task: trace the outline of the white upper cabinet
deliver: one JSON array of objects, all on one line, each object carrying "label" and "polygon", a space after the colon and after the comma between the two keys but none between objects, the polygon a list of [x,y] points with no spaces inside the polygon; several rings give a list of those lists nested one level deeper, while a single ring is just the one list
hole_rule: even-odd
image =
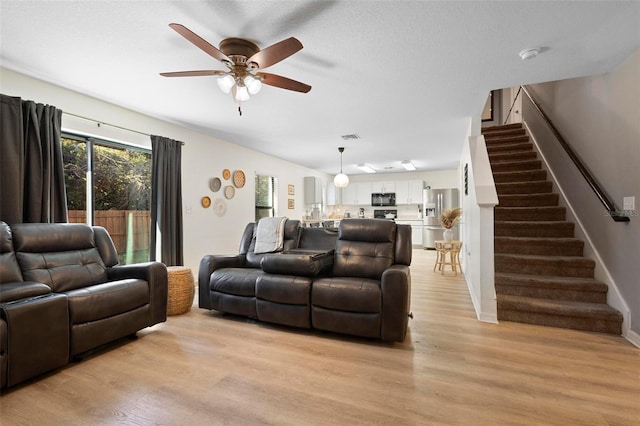
[{"label": "white upper cabinet", "polygon": [[316,177],[304,177],[304,196],[305,204],[318,204],[322,203],[322,182],[320,178]]},{"label": "white upper cabinet", "polygon": [[342,205],[370,205],[371,201],[371,183],[367,182],[360,182],[358,183],[351,183],[346,187],[341,189],[342,195]]},{"label": "white upper cabinet", "polygon": [[326,205],[338,205],[342,204],[342,192],[340,188],[336,188],[334,182],[328,182],[326,188]]},{"label": "white upper cabinet", "polygon": [[396,205],[413,204],[422,204],[423,190],[424,182],[421,180],[410,180],[406,181],[395,181]]},{"label": "white upper cabinet", "polygon": [[371,183],[367,182],[358,182],[357,185],[357,203],[355,204],[362,205],[371,205],[371,198],[372,188]]},{"label": "white upper cabinet", "polygon": [[[327,204],[330,205],[340,204],[345,205],[362,205],[371,206],[371,193],[396,193],[396,205],[418,204],[422,204],[422,194],[424,183],[422,180],[405,180],[403,181],[367,182],[353,182],[344,188],[335,188],[332,183],[327,185]],[[332,190],[335,195],[332,197]]]},{"label": "white upper cabinet", "polygon": [[384,181],[380,182],[371,182],[371,192],[374,193],[391,193],[396,192],[396,182],[394,181]]},{"label": "white upper cabinet", "polygon": [[423,194],[424,182],[421,180],[409,180],[409,191],[408,204],[423,204]]}]

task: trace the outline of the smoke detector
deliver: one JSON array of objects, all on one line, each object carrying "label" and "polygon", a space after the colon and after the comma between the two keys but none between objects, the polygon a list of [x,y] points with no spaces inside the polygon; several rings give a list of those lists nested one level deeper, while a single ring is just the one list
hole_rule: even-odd
[{"label": "smoke detector", "polygon": [[540,48],[530,48],[532,49],[527,49],[520,52],[519,55],[520,56],[522,60],[529,60],[534,58],[537,57],[540,52]]}]

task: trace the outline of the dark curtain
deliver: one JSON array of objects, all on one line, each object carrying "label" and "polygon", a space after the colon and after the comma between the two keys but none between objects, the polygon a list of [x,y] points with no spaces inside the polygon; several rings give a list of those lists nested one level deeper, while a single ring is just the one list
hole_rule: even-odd
[{"label": "dark curtain", "polygon": [[62,111],[52,106],[40,104],[30,101],[24,101],[18,97],[1,95],[0,119],[2,123],[0,129],[0,218],[9,224],[33,222],[37,223],[60,222],[67,222],[67,209],[61,141],[61,123]]},{"label": "dark curtain", "polygon": [[[150,248],[151,260],[158,260],[168,266],[183,265],[183,231],[182,208],[181,179],[181,151],[182,143],[165,137],[151,135],[152,147],[152,184]],[[160,241],[160,259],[156,259],[157,244]]]}]

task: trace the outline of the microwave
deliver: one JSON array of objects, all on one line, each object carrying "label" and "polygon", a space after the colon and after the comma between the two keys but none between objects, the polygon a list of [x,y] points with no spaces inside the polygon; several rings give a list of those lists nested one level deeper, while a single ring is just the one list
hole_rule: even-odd
[{"label": "microwave", "polygon": [[396,206],[396,193],[371,193],[371,206]]}]

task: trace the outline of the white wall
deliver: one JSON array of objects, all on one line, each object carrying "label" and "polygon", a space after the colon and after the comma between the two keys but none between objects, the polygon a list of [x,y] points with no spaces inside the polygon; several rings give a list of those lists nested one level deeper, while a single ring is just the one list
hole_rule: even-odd
[{"label": "white wall", "polygon": [[[485,143],[484,137],[480,135],[479,117],[471,121],[469,135],[461,153],[460,165],[461,175],[461,205],[463,212],[461,227],[461,238],[463,244],[462,267],[478,320],[497,323],[497,310],[494,280],[494,220],[493,209],[498,201]],[[467,165],[468,195],[464,190],[464,169]]]},{"label": "white wall", "polygon": [[[326,180],[330,177],[322,173],[197,132],[160,120],[57,86],[8,70],[0,68],[3,94],[56,106],[66,112],[144,133],[164,136],[185,142],[182,152],[182,171],[185,263],[196,274],[200,260],[204,254],[236,253],[242,232],[246,224],[254,220],[254,173],[266,174],[277,177],[279,181],[278,196],[278,215],[299,219],[304,215],[303,176],[317,176]],[[208,182],[211,177],[220,177],[224,168],[244,171],[247,181],[245,187],[237,189],[233,200],[224,200],[228,210],[223,217],[216,216],[212,208],[204,209],[199,202],[205,194],[213,200],[224,197],[221,192],[213,193],[209,190]],[[95,123],[64,115],[63,128],[121,141],[128,141],[138,145],[150,147],[150,137],[104,125],[98,127]],[[295,185],[295,195],[291,197],[287,195],[287,184]],[[295,209],[290,211],[287,207],[287,198],[295,199]]]}]

